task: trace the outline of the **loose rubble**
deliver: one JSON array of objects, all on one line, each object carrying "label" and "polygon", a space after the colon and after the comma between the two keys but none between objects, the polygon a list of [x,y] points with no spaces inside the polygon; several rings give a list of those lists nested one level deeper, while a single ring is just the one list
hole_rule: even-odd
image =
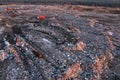
[{"label": "loose rubble", "polygon": [[0,80],[99,80],[120,80],[120,26],[120,22],[119,24],[120,18],[120,8],[96,7],[92,6],[70,5],[18,5],[6,6],[0,6]]}]

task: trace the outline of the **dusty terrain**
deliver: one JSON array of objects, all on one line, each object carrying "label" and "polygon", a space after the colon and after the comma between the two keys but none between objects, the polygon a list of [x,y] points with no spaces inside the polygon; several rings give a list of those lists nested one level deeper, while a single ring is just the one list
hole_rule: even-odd
[{"label": "dusty terrain", "polygon": [[[120,80],[120,8],[96,7],[92,6],[68,5],[53,5],[55,6],[49,5],[17,5],[1,5],[0,8],[0,80]],[[40,19],[36,18],[40,15],[44,15],[46,19]]]}]

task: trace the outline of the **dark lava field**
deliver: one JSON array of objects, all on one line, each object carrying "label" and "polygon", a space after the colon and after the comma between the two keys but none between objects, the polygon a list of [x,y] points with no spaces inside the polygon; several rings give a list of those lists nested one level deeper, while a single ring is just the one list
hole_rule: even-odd
[{"label": "dark lava field", "polygon": [[0,80],[120,80],[120,8],[103,7],[95,6],[70,5],[65,4],[63,5],[19,5],[13,4],[11,5],[0,5]]}]

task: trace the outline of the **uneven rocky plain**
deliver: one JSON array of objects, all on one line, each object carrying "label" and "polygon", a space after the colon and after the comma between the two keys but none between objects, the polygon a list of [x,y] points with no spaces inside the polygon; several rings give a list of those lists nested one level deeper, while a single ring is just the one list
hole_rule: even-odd
[{"label": "uneven rocky plain", "polygon": [[[120,80],[120,8],[103,7],[95,6],[70,5],[19,5],[13,4],[11,5],[0,5],[0,80]],[[39,19],[38,16],[42,16],[40,15],[44,16],[44,19]]]}]

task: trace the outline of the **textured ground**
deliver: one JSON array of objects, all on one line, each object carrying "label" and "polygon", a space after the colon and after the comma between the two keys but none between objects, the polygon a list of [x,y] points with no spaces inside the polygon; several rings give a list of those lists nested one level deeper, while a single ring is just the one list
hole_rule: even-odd
[{"label": "textured ground", "polygon": [[[1,5],[0,8],[0,65],[0,80],[120,80],[120,22],[120,8],[96,7],[68,5],[53,5],[55,6],[47,5],[11,5],[5,6],[7,5]],[[43,14],[47,18],[41,20],[36,17]],[[6,11],[7,7],[12,9]]]}]

